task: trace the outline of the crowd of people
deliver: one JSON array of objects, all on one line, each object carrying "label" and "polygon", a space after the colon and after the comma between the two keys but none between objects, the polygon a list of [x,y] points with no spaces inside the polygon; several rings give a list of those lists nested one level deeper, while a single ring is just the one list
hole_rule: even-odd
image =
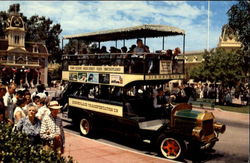
[{"label": "crowd of people", "polygon": [[227,87],[217,84],[211,84],[203,83],[205,84],[198,83],[194,84],[194,83],[190,84],[183,84],[185,85],[175,87],[172,91],[172,95],[173,93],[176,97],[177,102],[181,101],[185,101],[186,102],[190,100],[203,99],[209,99],[214,100],[217,104],[224,105],[232,105],[233,103],[233,99],[238,99],[239,102],[240,100],[242,105],[249,105],[250,99],[250,90],[248,85],[244,86],[242,85],[234,87]]},{"label": "crowd of people", "polygon": [[42,144],[45,150],[55,150],[60,156],[64,151],[64,144],[65,140],[61,117],[58,117],[59,110],[62,108],[57,101],[50,101],[48,97],[48,93],[45,88],[43,84],[37,86],[37,91],[31,93],[28,89],[18,90],[15,83],[10,83],[8,86],[0,84],[0,122],[5,125],[9,125],[13,128],[13,132],[20,132],[26,134],[30,141],[31,145]]}]

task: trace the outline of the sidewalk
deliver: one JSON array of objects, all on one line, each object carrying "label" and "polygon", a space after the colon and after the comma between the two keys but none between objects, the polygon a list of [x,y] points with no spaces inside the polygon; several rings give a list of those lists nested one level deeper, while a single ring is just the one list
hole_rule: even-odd
[{"label": "sidewalk", "polygon": [[80,163],[172,163],[177,161],[173,161],[144,154],[139,153],[114,146],[107,144],[91,139],[77,135],[74,134],[67,131],[65,131],[66,140],[65,145],[65,151],[64,156],[72,156],[74,161],[76,161]]}]

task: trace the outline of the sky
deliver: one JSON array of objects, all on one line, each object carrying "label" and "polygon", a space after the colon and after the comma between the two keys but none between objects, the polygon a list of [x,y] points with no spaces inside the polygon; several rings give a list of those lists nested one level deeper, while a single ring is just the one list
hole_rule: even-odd
[{"label": "sky", "polygon": [[[12,3],[20,3],[20,12],[29,18],[34,15],[45,16],[48,18],[52,19],[53,23],[60,23],[63,30],[60,36],[60,38],[66,35],[76,34],[90,32],[96,32],[102,30],[107,30],[119,28],[128,27],[145,24],[157,24],[174,26],[186,31],[186,51],[197,51],[207,49],[207,42],[209,39],[209,48],[214,48],[217,46],[221,32],[222,26],[228,22],[227,12],[233,4],[238,3],[234,1],[210,1],[210,23],[209,38],[208,35],[208,1],[0,1],[0,11],[7,11]],[[165,40],[165,49],[173,49],[178,46],[182,48],[182,36],[166,37]],[[162,38],[147,38],[147,45],[149,46],[151,51],[160,50],[162,49]],[[116,45],[114,41],[100,43],[108,47]],[[129,47],[137,41],[135,40],[126,40],[126,46]],[[118,41],[118,48],[123,46],[123,40]]]}]

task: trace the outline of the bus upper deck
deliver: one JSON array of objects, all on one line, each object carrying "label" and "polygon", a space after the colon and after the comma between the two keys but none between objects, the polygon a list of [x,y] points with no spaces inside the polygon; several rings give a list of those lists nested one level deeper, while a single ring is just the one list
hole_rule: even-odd
[{"label": "bus upper deck", "polygon": [[[179,59],[175,56],[170,56],[165,53],[160,52],[156,53],[142,52],[143,53],[130,52],[126,53],[106,53],[84,54],[79,53],[73,54],[66,54],[62,56],[63,64],[63,80],[66,80],[74,82],[88,82],[89,75],[93,76],[97,78],[96,83],[124,86],[130,82],[138,80],[155,80],[176,79],[180,79],[184,77],[184,60]],[[185,52],[185,31],[177,28],[163,25],[141,25],[143,26],[138,26],[126,28],[81,34],[66,36],[63,39],[71,39],[82,40],[89,42],[98,42],[98,43],[100,49],[100,42],[115,40],[124,40],[124,46],[125,44],[125,39],[129,39],[144,38],[144,45],[146,42],[146,38],[163,36],[163,44],[162,48],[164,49],[164,36],[170,36],[183,35],[183,55]],[[108,74],[110,79],[108,83],[103,83],[99,82],[100,75],[96,73],[99,73],[104,76]],[[85,78],[88,80],[81,80],[81,77]],[[117,80],[123,80],[122,84]],[[79,50],[79,45],[76,46]]]}]

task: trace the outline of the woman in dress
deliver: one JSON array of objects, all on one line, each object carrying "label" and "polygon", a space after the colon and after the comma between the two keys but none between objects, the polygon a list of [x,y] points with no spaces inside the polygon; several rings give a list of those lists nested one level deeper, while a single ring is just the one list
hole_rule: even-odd
[{"label": "woman in dress", "polygon": [[37,107],[31,104],[29,105],[28,106],[28,115],[20,120],[17,125],[16,127],[17,131],[19,131],[25,134],[29,137],[31,144],[34,145],[40,143],[40,134],[41,122],[37,117],[36,119],[35,115],[37,112]]}]

